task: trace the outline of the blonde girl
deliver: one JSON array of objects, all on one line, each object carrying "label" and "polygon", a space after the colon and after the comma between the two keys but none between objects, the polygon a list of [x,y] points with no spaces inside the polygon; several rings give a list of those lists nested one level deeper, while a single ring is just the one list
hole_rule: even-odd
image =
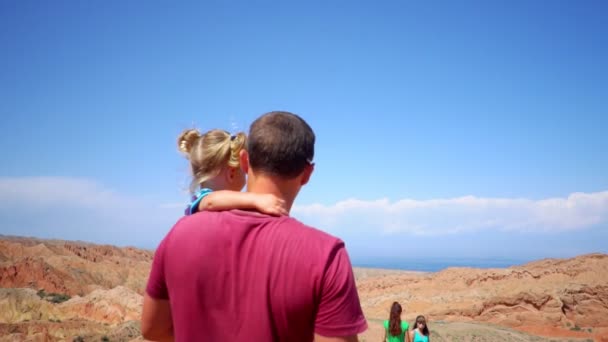
[{"label": "blonde girl", "polygon": [[189,189],[193,194],[192,201],[186,210],[185,214],[190,215],[202,210],[217,211],[235,209],[254,209],[266,214],[275,215],[287,215],[284,201],[271,194],[255,194],[241,191],[246,182],[245,173],[240,169],[239,157],[240,151],[246,147],[246,136],[243,132],[233,135],[223,130],[214,129],[202,134],[198,130],[190,129],[182,132],[178,138],[178,150],[183,153],[190,162],[191,170],[193,178]]}]

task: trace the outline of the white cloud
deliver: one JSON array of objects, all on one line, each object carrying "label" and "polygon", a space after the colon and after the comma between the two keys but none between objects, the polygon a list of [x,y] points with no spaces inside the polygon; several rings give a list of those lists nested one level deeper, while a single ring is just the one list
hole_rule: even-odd
[{"label": "white cloud", "polygon": [[392,203],[386,199],[371,201],[350,199],[327,206],[319,204],[296,206],[292,214],[305,222],[309,222],[331,232],[351,231],[374,232],[386,234],[402,232],[423,235],[436,235],[485,230],[521,231],[526,232],[551,231],[561,231],[582,229],[599,224],[608,223],[608,191],[591,193],[573,193],[564,198],[550,198],[539,200],[516,198],[483,198],[472,196],[444,199],[419,200],[403,199]]},{"label": "white cloud", "polygon": [[82,208],[100,208],[121,206],[119,207],[138,205],[137,200],[120,195],[113,191],[105,188],[96,182],[86,179],[59,177],[17,177],[13,178],[0,178],[0,201],[8,203],[28,203],[33,206],[56,206],[69,205]]},{"label": "white cloud", "polygon": [[144,198],[124,195],[91,180],[65,177],[0,177],[0,234],[46,237],[55,237],[65,239],[75,239],[124,245],[129,244],[148,247],[153,247],[183,213],[183,207],[167,206],[152,202]]},{"label": "white cloud", "polygon": [[[366,240],[389,241],[394,234],[445,235],[478,231],[516,231],[520,232],[573,231],[608,223],[608,191],[592,193],[573,193],[566,197],[535,200],[519,198],[483,198],[472,196],[444,199],[419,200],[405,199],[394,202],[384,199],[369,201],[357,199],[348,199],[328,206],[319,204],[296,206],[292,214],[304,222],[337,235],[355,237]],[[83,240],[124,245],[129,244],[148,247],[154,247],[183,213],[184,203],[156,203],[142,197],[129,196],[108,188],[92,180],[63,177],[0,177],[0,234],[23,235]]]}]

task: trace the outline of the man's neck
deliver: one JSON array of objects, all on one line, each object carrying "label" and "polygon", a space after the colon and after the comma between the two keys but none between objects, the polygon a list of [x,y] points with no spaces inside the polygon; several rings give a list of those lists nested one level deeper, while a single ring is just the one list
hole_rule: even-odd
[{"label": "man's neck", "polygon": [[297,180],[284,180],[277,177],[262,175],[257,175],[251,176],[248,177],[247,192],[258,193],[272,194],[280,198],[285,201],[286,210],[290,211],[294,201],[301,187],[297,185]]}]

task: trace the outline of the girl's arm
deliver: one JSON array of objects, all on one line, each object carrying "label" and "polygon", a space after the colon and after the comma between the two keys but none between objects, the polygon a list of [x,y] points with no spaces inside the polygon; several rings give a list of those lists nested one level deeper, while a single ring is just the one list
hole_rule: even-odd
[{"label": "girl's arm", "polygon": [[199,204],[199,211],[205,210],[212,211],[218,211],[236,209],[255,209],[263,213],[276,216],[289,215],[285,207],[285,202],[281,199],[271,194],[262,194],[247,192],[241,192],[225,190],[220,190],[211,192],[202,199]]},{"label": "girl's arm", "polygon": [[387,332],[385,328],[384,332],[384,336],[382,340],[382,342],[386,342],[387,336]]}]

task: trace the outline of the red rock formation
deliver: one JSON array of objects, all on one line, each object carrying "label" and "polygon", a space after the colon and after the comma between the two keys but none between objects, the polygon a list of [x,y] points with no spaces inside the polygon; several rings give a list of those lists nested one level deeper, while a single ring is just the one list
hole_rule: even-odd
[{"label": "red rock formation", "polygon": [[70,277],[63,272],[56,269],[48,264],[41,258],[36,258],[28,256],[11,264],[0,267],[0,287],[9,288],[15,288],[26,287],[36,289],[43,289],[48,292],[63,293],[73,293],[73,291],[66,286],[66,282]]},{"label": "red rock formation", "polygon": [[79,295],[83,296],[96,289],[109,289],[119,286],[125,286],[142,295],[153,255],[152,251],[139,250],[131,247],[122,248],[84,243],[18,238],[12,238],[7,240],[0,240],[0,253],[3,257],[0,261],[0,287],[24,287],[71,295]]},{"label": "red rock formation", "polygon": [[[487,322],[515,328],[525,331],[560,336],[594,337],[598,340],[608,336],[608,255],[592,254],[570,259],[547,259],[512,268],[483,270],[468,268],[452,268],[436,273],[422,273],[381,270],[355,270],[359,292],[367,319],[385,319],[392,300],[398,300],[404,307],[404,319],[411,321],[417,314],[426,314],[431,321],[440,319],[465,322]],[[52,340],[63,333],[59,330],[63,324],[70,334],[78,332],[79,327],[85,327],[95,334],[111,333],[114,325],[139,320],[142,297],[154,252],[129,247],[123,248],[85,243],[19,238],[0,239],[0,288],[31,288],[4,293],[0,300],[0,336],[12,336],[18,340],[27,334],[33,340]],[[68,294],[74,298],[60,304],[48,303],[34,294],[40,289],[50,292]],[[44,319],[60,319],[63,323],[40,321]],[[123,329],[133,336],[133,325]],[[31,312],[45,309],[47,313]],[[38,321],[31,322],[19,321],[25,319]],[[582,331],[572,331],[577,326]],[[595,335],[587,331],[592,328]]]},{"label": "red rock formation", "polygon": [[547,259],[512,268],[483,270],[467,268],[451,268],[438,273],[420,274],[395,274],[382,277],[361,279],[358,286],[367,317],[383,319],[392,301],[397,300],[405,306],[405,318],[411,320],[418,314],[426,314],[436,320],[441,319],[457,321],[488,322],[530,331],[529,326],[569,331],[575,327],[588,330],[608,327],[608,255],[598,254],[591,254],[569,259]]}]

